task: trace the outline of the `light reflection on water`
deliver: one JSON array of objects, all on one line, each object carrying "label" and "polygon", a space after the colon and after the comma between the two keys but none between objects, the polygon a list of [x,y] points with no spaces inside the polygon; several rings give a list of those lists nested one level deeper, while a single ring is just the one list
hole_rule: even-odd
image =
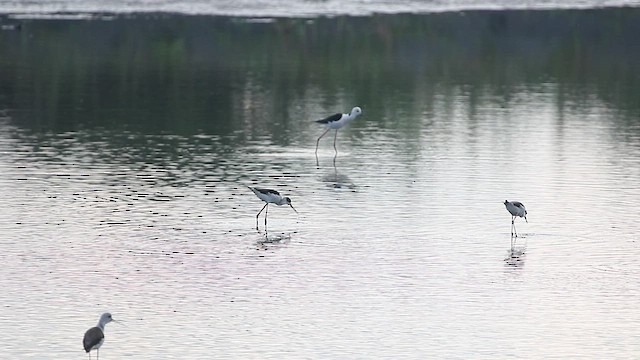
[{"label": "light reflection on water", "polygon": [[[107,309],[124,324],[108,324],[103,358],[173,359],[196,358],[272,359],[331,358],[628,358],[640,354],[636,336],[640,315],[636,310],[639,291],[636,235],[640,232],[634,207],[640,193],[640,133],[622,101],[606,103],[596,88],[581,88],[587,95],[574,98],[554,82],[509,87],[507,95],[500,88],[440,83],[422,92],[375,93],[361,117],[339,133],[336,163],[331,141],[322,142],[316,167],[315,140],[322,130],[310,121],[338,107],[349,109],[349,94],[334,95],[310,85],[282,103],[294,104],[283,113],[271,92],[249,82],[240,98],[230,100],[237,121],[221,130],[198,132],[94,126],[86,119],[71,131],[46,128],[35,109],[19,108],[0,118],[0,183],[3,265],[0,269],[0,354],[13,358],[73,358],[82,356],[81,335]],[[255,230],[255,215],[263,205],[246,186],[272,187],[291,197],[299,215],[287,207],[270,206],[268,232]],[[521,201],[527,205],[529,223],[517,222],[519,237],[514,253],[510,251],[510,217],[502,203],[505,199]],[[48,335],[33,337],[34,328]]]},{"label": "light reflection on water", "polygon": [[54,2],[39,0],[24,2],[4,1],[0,2],[0,10],[9,13],[16,13],[15,17],[19,19],[66,19],[89,20],[99,18],[110,19],[110,15],[104,14],[121,13],[175,13],[197,15],[219,15],[249,17],[248,22],[267,22],[272,20],[264,17],[308,17],[345,15],[361,16],[385,13],[419,13],[472,10],[528,9],[588,8],[599,8],[607,6],[638,6],[637,0],[574,0],[566,1],[546,0],[513,2],[504,0],[494,0],[474,1],[466,0],[434,1],[403,0],[395,1],[308,1],[249,1],[245,0],[225,1],[204,1],[184,0],[176,2],[169,2],[156,0],[134,1],[111,0],[97,1],[62,0]]},{"label": "light reflection on water", "polygon": [[[320,149],[320,167],[316,169],[312,141],[319,129],[309,126],[306,139],[285,148],[257,142],[245,148],[228,148],[215,136],[190,137],[126,135],[137,139],[131,146],[113,147],[110,132],[29,135],[4,120],[2,139],[4,250],[2,313],[6,354],[35,358],[48,354],[61,359],[78,353],[80,334],[106,308],[125,321],[123,325],[109,324],[102,356],[149,358],[217,357],[228,358],[321,358],[370,356],[419,358],[427,353],[449,358],[612,356],[637,353],[637,344],[630,340],[639,320],[632,298],[638,295],[635,234],[640,230],[628,213],[637,195],[638,160],[625,154],[632,143],[617,143],[608,123],[584,121],[580,115],[565,114],[562,125],[551,113],[544,94],[530,94],[540,100],[514,104],[507,114],[486,110],[472,124],[462,115],[448,117],[448,121],[427,122],[416,139],[405,139],[402,130],[369,128],[364,117],[358,140],[342,135],[335,168],[331,145]],[[271,207],[268,235],[254,231],[255,215],[262,205],[245,185],[271,186],[290,196],[301,215],[283,207]],[[530,224],[517,223],[527,250],[516,259],[504,255],[509,246],[509,216],[501,203],[506,198],[526,202]],[[50,337],[39,339],[28,353],[20,342],[31,339],[30,329],[46,326]],[[593,117],[611,116],[593,107]],[[452,112],[467,105],[459,99]]]}]

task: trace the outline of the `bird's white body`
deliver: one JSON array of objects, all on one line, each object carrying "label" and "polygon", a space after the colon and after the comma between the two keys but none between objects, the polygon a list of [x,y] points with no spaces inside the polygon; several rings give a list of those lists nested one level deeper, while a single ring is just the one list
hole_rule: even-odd
[{"label": "bird's white body", "polygon": [[343,127],[356,118],[363,112],[359,107],[354,107],[349,114],[341,114],[341,117],[339,119],[334,114],[332,121],[328,121],[324,123],[328,128],[333,129],[339,129]]},{"label": "bird's white body", "polygon": [[504,205],[505,203],[506,208],[512,216],[517,217],[521,217],[526,219],[527,212],[525,206],[521,203],[516,201],[512,202],[506,201],[506,199]]},{"label": "bird's white body", "polygon": [[267,203],[272,203],[280,206],[283,205],[288,204],[286,200],[277,192],[266,189],[262,189],[250,187],[249,188],[253,191],[255,195],[263,201]]}]

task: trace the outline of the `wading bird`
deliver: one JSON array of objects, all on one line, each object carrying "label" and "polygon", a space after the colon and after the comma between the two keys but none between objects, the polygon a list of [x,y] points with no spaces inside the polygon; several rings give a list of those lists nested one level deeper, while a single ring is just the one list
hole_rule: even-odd
[{"label": "wading bird", "polygon": [[104,341],[104,333],[105,325],[111,321],[115,321],[110,313],[103,313],[100,318],[97,326],[91,328],[86,331],[83,340],[83,345],[85,350],[89,355],[90,360],[91,358],[90,351],[95,349],[97,353],[97,359],[99,359],[99,349],[102,345]]},{"label": "wading bird", "polygon": [[290,197],[282,197],[278,191],[267,189],[253,187],[249,187],[255,194],[259,198],[266,203],[264,206],[256,216],[256,229],[258,229],[258,218],[262,211],[266,209],[265,214],[265,229],[267,225],[268,205],[271,203],[275,204],[279,206],[284,205],[288,205],[297,213],[298,213],[296,209],[292,206]]},{"label": "wading bird", "polygon": [[513,237],[518,237],[515,225],[515,217],[523,217],[528,224],[528,221],[526,217],[527,213],[525,206],[521,203],[517,201],[512,201],[504,200],[504,204],[509,212],[512,216],[512,220],[511,235]]},{"label": "wading bird", "polygon": [[349,114],[345,114],[339,113],[332,115],[321,120],[316,120],[317,123],[325,125],[327,129],[317,140],[316,148],[315,153],[317,159],[317,153],[320,139],[325,135],[332,129],[336,130],[334,137],[334,149],[337,154],[337,150],[336,143],[338,130],[347,124],[358,116],[362,114],[361,108],[356,106],[351,111]]}]

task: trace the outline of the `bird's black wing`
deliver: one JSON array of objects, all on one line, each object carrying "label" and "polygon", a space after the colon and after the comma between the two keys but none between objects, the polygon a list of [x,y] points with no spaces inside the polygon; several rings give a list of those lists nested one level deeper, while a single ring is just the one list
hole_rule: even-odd
[{"label": "bird's black wing", "polygon": [[340,113],[336,113],[336,114],[330,116],[326,118],[319,120],[314,121],[321,124],[327,124],[333,122],[339,121],[342,117],[344,115]]},{"label": "bird's black wing", "polygon": [[83,345],[86,352],[88,352],[104,338],[104,334],[102,330],[98,327],[93,327],[86,331],[83,341]]},{"label": "bird's black wing", "polygon": [[522,208],[524,208],[524,206],[521,202],[515,201],[513,201],[512,204],[517,207]]},{"label": "bird's black wing", "polygon": [[255,188],[254,189],[261,193],[266,194],[270,193],[272,194],[279,195],[281,194],[277,191],[271,189]]}]

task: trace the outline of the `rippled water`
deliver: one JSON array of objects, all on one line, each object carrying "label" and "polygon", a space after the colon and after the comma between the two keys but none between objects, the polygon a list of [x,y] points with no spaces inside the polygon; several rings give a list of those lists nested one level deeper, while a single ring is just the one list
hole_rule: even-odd
[{"label": "rippled water", "polygon": [[[184,105],[177,91],[164,109],[164,90],[158,87],[153,120],[144,119],[144,104],[150,104],[135,86],[136,81],[158,86],[145,72],[133,72],[133,85],[114,95],[88,92],[77,80],[85,75],[68,75],[62,88],[82,100],[67,102],[53,81],[38,81],[38,73],[49,80],[50,64],[34,65],[10,61],[21,77],[33,73],[33,81],[0,86],[0,105],[7,109],[0,117],[0,210],[3,265],[0,269],[0,353],[6,358],[82,358],[81,336],[107,309],[123,324],[108,324],[101,358],[171,359],[198,358],[245,359],[430,358],[471,359],[633,358],[639,356],[637,299],[640,294],[637,236],[640,232],[635,204],[640,195],[640,124],[633,100],[639,92],[619,94],[619,82],[595,82],[593,73],[572,73],[570,89],[562,78],[540,76],[542,69],[528,68],[532,81],[503,84],[478,76],[448,81],[411,71],[431,81],[406,88],[394,79],[405,77],[406,66],[386,75],[389,90],[320,85],[313,78],[295,86],[294,93],[269,87],[274,77],[289,78],[289,63],[274,75],[262,62],[225,66],[225,83],[208,83],[214,95]],[[339,133],[335,166],[331,134],[322,140],[316,167],[315,140],[323,130],[310,121],[354,105],[363,106],[363,115]],[[299,215],[287,207],[270,207],[268,233],[255,230],[255,215],[263,205],[246,186],[272,187],[291,197]],[[510,252],[510,217],[502,203],[505,199],[522,201],[527,207],[529,223],[517,222],[520,235],[514,254]],[[28,46],[4,34],[8,48],[38,53],[38,43]],[[96,78],[109,81],[108,68],[100,66]],[[637,79],[637,67],[626,68],[625,78]],[[347,81],[362,82],[360,71]],[[203,107],[207,101],[217,101],[215,109]],[[373,64],[365,64],[372,74],[379,74]],[[201,117],[212,117],[212,123],[198,123]],[[224,104],[228,107],[227,117],[218,108]],[[188,77],[176,83],[198,82]]]}]

